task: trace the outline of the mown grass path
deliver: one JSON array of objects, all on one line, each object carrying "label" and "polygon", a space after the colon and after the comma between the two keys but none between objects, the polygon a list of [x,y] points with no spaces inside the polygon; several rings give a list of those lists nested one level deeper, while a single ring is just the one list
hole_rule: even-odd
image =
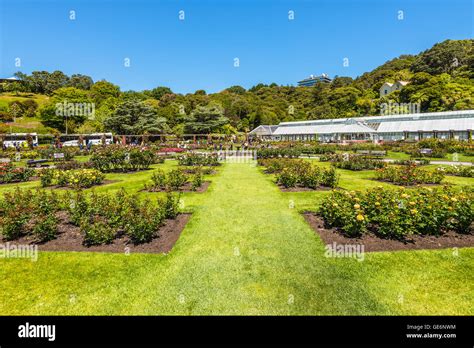
[{"label": "mown grass path", "polygon": [[[195,212],[173,250],[167,255],[135,255],[80,253],[41,253],[38,262],[10,259],[0,260],[0,314],[185,314],[197,315],[210,314],[265,315],[306,314],[326,315],[349,314],[473,314],[473,273],[474,248],[461,249],[456,257],[450,250],[366,254],[365,260],[325,258],[324,245],[298,212],[298,194],[281,193],[270,178],[248,164],[226,164],[205,194],[184,195],[184,204]],[[297,206],[291,209],[289,197]]]}]

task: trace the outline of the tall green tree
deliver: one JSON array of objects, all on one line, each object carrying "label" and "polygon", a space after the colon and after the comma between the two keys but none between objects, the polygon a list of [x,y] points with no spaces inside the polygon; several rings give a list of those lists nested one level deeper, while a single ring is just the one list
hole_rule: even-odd
[{"label": "tall green tree", "polygon": [[132,100],[127,100],[118,105],[113,115],[106,119],[104,123],[106,129],[117,134],[132,134],[141,135],[145,133],[156,134],[167,130],[166,119],[157,116],[156,110],[154,108],[143,101],[130,99]]},{"label": "tall green tree", "polygon": [[223,126],[228,123],[228,118],[224,117],[224,112],[221,106],[216,104],[211,104],[206,106],[198,106],[191,114],[189,120],[186,124],[185,128],[187,133],[200,134],[208,134],[216,132]]}]

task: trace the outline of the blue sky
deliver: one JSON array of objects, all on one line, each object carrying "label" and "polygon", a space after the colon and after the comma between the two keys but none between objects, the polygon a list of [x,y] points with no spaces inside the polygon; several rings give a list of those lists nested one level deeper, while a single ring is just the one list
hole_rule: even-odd
[{"label": "blue sky", "polygon": [[[297,81],[311,74],[327,73],[332,77],[336,75],[355,77],[401,54],[415,54],[445,39],[464,39],[473,37],[473,0],[295,0],[291,1],[267,0],[183,0],[179,1],[123,0],[70,0],[0,0],[0,77],[8,77],[18,70],[27,73],[36,70],[60,70],[68,74],[79,73],[90,75],[94,80],[106,79],[120,86],[122,90],[141,90],[161,86],[168,86],[177,93],[189,93],[201,88],[214,93],[232,85],[240,85],[247,88],[261,82],[295,85]],[[70,10],[75,10],[76,20],[69,20]],[[21,68],[15,67],[15,58],[21,58]],[[179,10],[184,10],[185,20],[179,20]],[[124,58],[130,58],[130,67],[124,67]],[[343,58],[349,58],[349,67],[343,67]],[[287,13],[294,10],[294,20],[289,20]],[[403,11],[404,20],[397,19],[399,10]],[[234,58],[239,58],[240,66],[234,67]]]}]

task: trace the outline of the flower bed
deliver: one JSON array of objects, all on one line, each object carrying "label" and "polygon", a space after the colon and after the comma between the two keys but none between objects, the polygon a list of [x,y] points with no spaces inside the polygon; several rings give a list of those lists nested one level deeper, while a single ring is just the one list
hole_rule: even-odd
[{"label": "flower bed", "polygon": [[160,169],[154,171],[151,177],[152,184],[145,184],[145,190],[150,192],[169,191],[184,191],[188,189],[188,188],[192,191],[196,191],[201,187],[203,183],[202,176],[202,172],[199,167],[199,169],[195,171],[193,175],[188,174],[182,169],[177,168],[166,173]]},{"label": "flower bed", "polygon": [[148,149],[133,147],[126,147],[118,145],[108,145],[110,146],[96,148],[90,159],[94,167],[102,172],[114,172],[118,171],[122,172],[144,170],[148,169],[152,163],[156,163],[157,157],[154,152]]},{"label": "flower bed", "polygon": [[339,157],[338,160],[334,161],[333,165],[338,168],[343,169],[355,171],[366,170],[370,170],[382,168],[386,165],[383,161],[366,157],[357,155],[348,155],[342,158],[342,161]]},{"label": "flower bed", "polygon": [[263,148],[257,150],[257,158],[259,159],[276,158],[280,157],[295,158],[299,157],[301,154],[301,150],[298,148]]},{"label": "flower bed", "polygon": [[445,231],[452,230],[462,234],[472,232],[474,216],[474,191],[468,188],[463,191],[456,191],[450,187],[436,188],[420,188],[412,190],[401,189],[387,189],[379,187],[364,192],[354,191],[333,191],[331,195],[325,199],[319,211],[327,228],[335,227],[341,230],[346,236],[357,237],[364,233],[371,232],[381,237],[403,239],[412,234],[429,235],[439,235]]},{"label": "flower bed", "polygon": [[31,238],[36,242],[45,242],[58,238],[58,224],[66,225],[71,224],[79,228],[83,244],[87,246],[113,243],[114,239],[123,235],[127,236],[132,243],[138,244],[148,242],[155,238],[158,228],[164,223],[165,219],[175,219],[178,213],[178,198],[170,194],[163,200],[158,200],[157,204],[147,201],[139,200],[137,196],[126,194],[123,190],[114,195],[108,194],[94,194],[86,195],[80,192],[60,196],[53,191],[49,192],[44,190],[22,190],[18,189],[13,192],[4,194],[4,198],[0,203],[0,233],[5,240],[13,240],[25,237]]},{"label": "flower bed", "polygon": [[296,163],[301,163],[305,161],[303,160],[292,159],[286,158],[270,158],[268,159],[258,159],[257,161],[258,165],[265,167],[265,172],[270,174],[274,174],[279,173],[286,167],[292,166]]},{"label": "flower bed", "polygon": [[220,165],[217,154],[214,153],[210,154],[187,153],[178,157],[179,165],[186,166],[218,166]]},{"label": "flower bed", "polygon": [[0,184],[4,184],[18,182],[24,182],[29,180],[34,174],[34,170],[26,168],[19,167],[15,167],[12,163],[0,163]]},{"label": "flower bed", "polygon": [[416,165],[409,165],[405,166],[389,166],[376,170],[376,179],[382,181],[393,183],[399,185],[408,186],[420,184],[440,184],[444,178],[444,174],[440,171],[436,171],[434,172],[418,168]]},{"label": "flower bed", "polygon": [[266,166],[267,170],[267,173],[275,173],[277,183],[286,188],[297,188],[295,187],[315,189],[323,187],[336,188],[339,178],[334,167],[326,169],[317,166],[313,166],[310,162],[300,159],[270,159],[258,160],[260,165]]},{"label": "flower bed", "polygon": [[42,187],[54,186],[63,187],[71,187],[77,189],[89,188],[93,186],[102,184],[105,178],[105,175],[99,171],[95,169],[62,170],[54,169],[45,169],[41,171],[40,178]]},{"label": "flower bed", "polygon": [[473,166],[451,165],[453,166],[445,167],[441,167],[437,168],[438,171],[449,175],[464,177],[470,177],[470,178],[474,177],[474,166]]}]

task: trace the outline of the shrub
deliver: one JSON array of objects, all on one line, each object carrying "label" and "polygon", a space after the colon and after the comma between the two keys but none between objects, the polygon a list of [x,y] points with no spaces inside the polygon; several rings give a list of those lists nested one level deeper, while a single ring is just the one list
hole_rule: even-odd
[{"label": "shrub", "polygon": [[277,182],[287,188],[295,187],[297,185],[298,181],[298,175],[296,171],[292,168],[283,168],[283,169],[277,177]]},{"label": "shrub", "polygon": [[202,183],[202,175],[201,171],[197,171],[193,176],[191,181],[192,185],[192,190],[195,191],[196,191],[197,188],[201,187]]},{"label": "shrub", "polygon": [[45,242],[56,238],[58,221],[56,217],[52,214],[48,215],[40,215],[36,220],[33,229],[33,234],[39,242]]},{"label": "shrub", "polygon": [[174,219],[178,215],[179,207],[179,196],[176,196],[171,193],[167,193],[165,200],[160,202],[161,207],[162,206],[163,210],[163,214],[164,218],[169,219]]},{"label": "shrub", "polygon": [[103,219],[97,216],[92,218],[92,223],[89,218],[82,219],[80,226],[81,231],[84,235],[84,239],[83,244],[89,246],[93,245],[110,244],[114,240],[116,233],[115,229],[111,226]]},{"label": "shrub", "polygon": [[366,170],[370,170],[384,167],[386,165],[383,161],[362,156],[356,155],[348,155],[346,159],[340,160],[334,162],[334,166],[341,169],[345,169],[355,171]]},{"label": "shrub", "polygon": [[153,239],[160,225],[163,221],[165,217],[165,211],[166,207],[163,205],[161,209],[151,205],[149,201],[146,201],[139,205],[134,209],[133,209],[128,212],[133,214],[130,218],[130,222],[125,225],[124,229],[127,234],[135,244],[148,242]]},{"label": "shrub", "polygon": [[153,188],[159,189],[162,190],[166,189],[167,185],[167,177],[165,172],[161,169],[158,169],[154,171],[151,177],[151,179],[153,183]]},{"label": "shrub", "polygon": [[178,191],[187,181],[187,177],[184,173],[184,172],[178,169],[174,169],[169,172],[167,182],[169,189]]}]

